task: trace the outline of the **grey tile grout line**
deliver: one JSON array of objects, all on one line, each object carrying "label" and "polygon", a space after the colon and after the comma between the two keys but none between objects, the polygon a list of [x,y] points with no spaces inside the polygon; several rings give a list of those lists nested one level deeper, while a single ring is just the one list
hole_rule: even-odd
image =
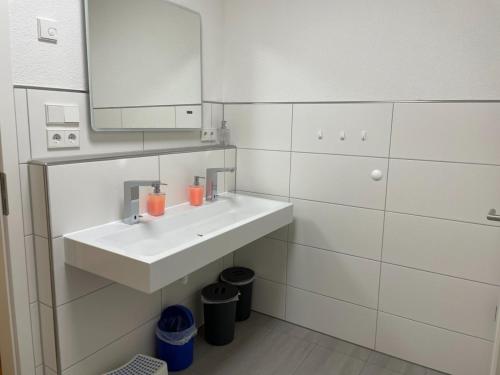
[{"label": "grey tile grout line", "polygon": [[418,324],[424,325],[445,331],[453,333],[458,334],[479,340],[489,343],[493,343],[495,341],[493,340],[485,339],[485,338],[467,333],[466,333],[448,328],[442,327],[437,325],[412,318],[381,310],[382,313],[396,317],[401,319],[405,319]]},{"label": "grey tile grout line", "polygon": [[[285,267],[285,275],[284,298],[284,319],[287,320],[287,310],[288,288],[288,278],[289,274],[288,270],[289,250],[289,230],[290,224],[288,224],[287,227],[285,241],[286,246]],[[292,154],[291,150],[293,146],[293,135],[294,113],[294,103],[291,106],[290,132],[290,141],[289,164],[289,174],[288,178],[289,182],[288,187],[288,195],[287,199],[290,203],[292,176]]]},{"label": "grey tile grout line", "polygon": [[[358,209],[369,210],[384,212],[402,215],[414,216],[429,219],[448,221],[465,224],[479,225],[489,227],[496,228],[500,227],[499,225],[476,222],[472,221],[468,221],[450,218],[441,217],[397,211],[380,209],[354,205],[338,203],[339,202],[331,202],[315,200],[304,198],[290,196],[289,199],[296,200],[333,205]],[[239,192],[253,194],[276,197],[287,198],[287,197],[282,195],[270,194],[252,191],[244,190],[239,190]]]},{"label": "grey tile grout line", "polygon": [[390,127],[389,141],[388,150],[389,159],[387,162],[387,166],[386,181],[384,201],[384,206],[382,227],[380,255],[379,274],[378,286],[377,307],[377,311],[375,325],[374,348],[375,350],[377,347],[378,325],[380,306],[381,284],[382,276],[383,253],[386,219],[388,190],[390,174],[390,160],[393,128],[394,112],[395,105],[393,103],[392,107]]},{"label": "grey tile grout line", "polygon": [[474,166],[481,166],[500,167],[500,164],[480,162],[476,162],[462,161],[429,159],[417,158],[406,157],[388,156],[381,156],[362,154],[348,154],[344,153],[324,152],[303,151],[297,150],[270,149],[251,147],[238,147],[239,149],[251,151],[276,152],[289,152],[298,154],[319,155],[331,156],[350,157],[355,158],[378,159],[385,159],[407,161],[426,162],[430,163],[453,164],[469,165]]}]

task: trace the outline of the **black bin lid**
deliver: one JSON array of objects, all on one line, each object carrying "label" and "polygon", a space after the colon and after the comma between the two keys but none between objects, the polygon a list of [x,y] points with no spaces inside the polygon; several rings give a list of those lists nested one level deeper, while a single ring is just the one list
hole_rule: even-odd
[{"label": "black bin lid", "polygon": [[241,267],[231,267],[223,271],[220,276],[221,281],[234,285],[245,285],[250,283],[254,281],[255,277],[255,272],[249,268]]},{"label": "black bin lid", "polygon": [[211,284],[203,288],[201,292],[203,303],[213,303],[215,304],[220,303],[225,303],[235,301],[238,299],[239,291],[237,287],[223,282],[219,282],[217,283]]}]

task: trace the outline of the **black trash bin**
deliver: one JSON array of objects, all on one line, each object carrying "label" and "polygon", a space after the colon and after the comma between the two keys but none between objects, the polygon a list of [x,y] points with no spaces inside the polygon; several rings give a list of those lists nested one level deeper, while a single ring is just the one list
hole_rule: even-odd
[{"label": "black trash bin", "polygon": [[237,304],[236,315],[236,321],[243,321],[249,318],[251,313],[252,298],[253,282],[255,278],[255,274],[254,271],[248,268],[240,267],[232,267],[223,271],[220,276],[220,281],[236,286],[239,290],[240,294],[239,300]]},{"label": "black trash bin", "polygon": [[237,287],[226,283],[217,283],[206,286],[201,292],[204,312],[204,323],[205,340],[210,344],[218,346],[226,345],[232,342],[234,338],[235,325],[236,307],[239,296],[239,292]]}]

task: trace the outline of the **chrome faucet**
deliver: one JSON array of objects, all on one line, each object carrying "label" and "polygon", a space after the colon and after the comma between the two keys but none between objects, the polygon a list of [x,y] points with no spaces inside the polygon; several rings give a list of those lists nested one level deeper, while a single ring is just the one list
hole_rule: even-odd
[{"label": "chrome faucet", "polygon": [[206,197],[205,197],[207,201],[213,201],[217,198],[218,172],[235,172],[237,168],[208,168],[206,171]]},{"label": "chrome faucet", "polygon": [[152,186],[161,184],[159,180],[133,180],[131,181],[124,181],[124,207],[123,222],[130,225],[135,224],[139,222],[139,186]]}]

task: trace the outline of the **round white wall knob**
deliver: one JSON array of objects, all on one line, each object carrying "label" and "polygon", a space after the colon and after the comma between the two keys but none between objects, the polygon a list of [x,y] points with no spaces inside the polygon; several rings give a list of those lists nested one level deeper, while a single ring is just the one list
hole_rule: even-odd
[{"label": "round white wall knob", "polygon": [[371,177],[374,181],[378,181],[382,179],[383,175],[382,171],[378,169],[376,169],[371,172]]}]

